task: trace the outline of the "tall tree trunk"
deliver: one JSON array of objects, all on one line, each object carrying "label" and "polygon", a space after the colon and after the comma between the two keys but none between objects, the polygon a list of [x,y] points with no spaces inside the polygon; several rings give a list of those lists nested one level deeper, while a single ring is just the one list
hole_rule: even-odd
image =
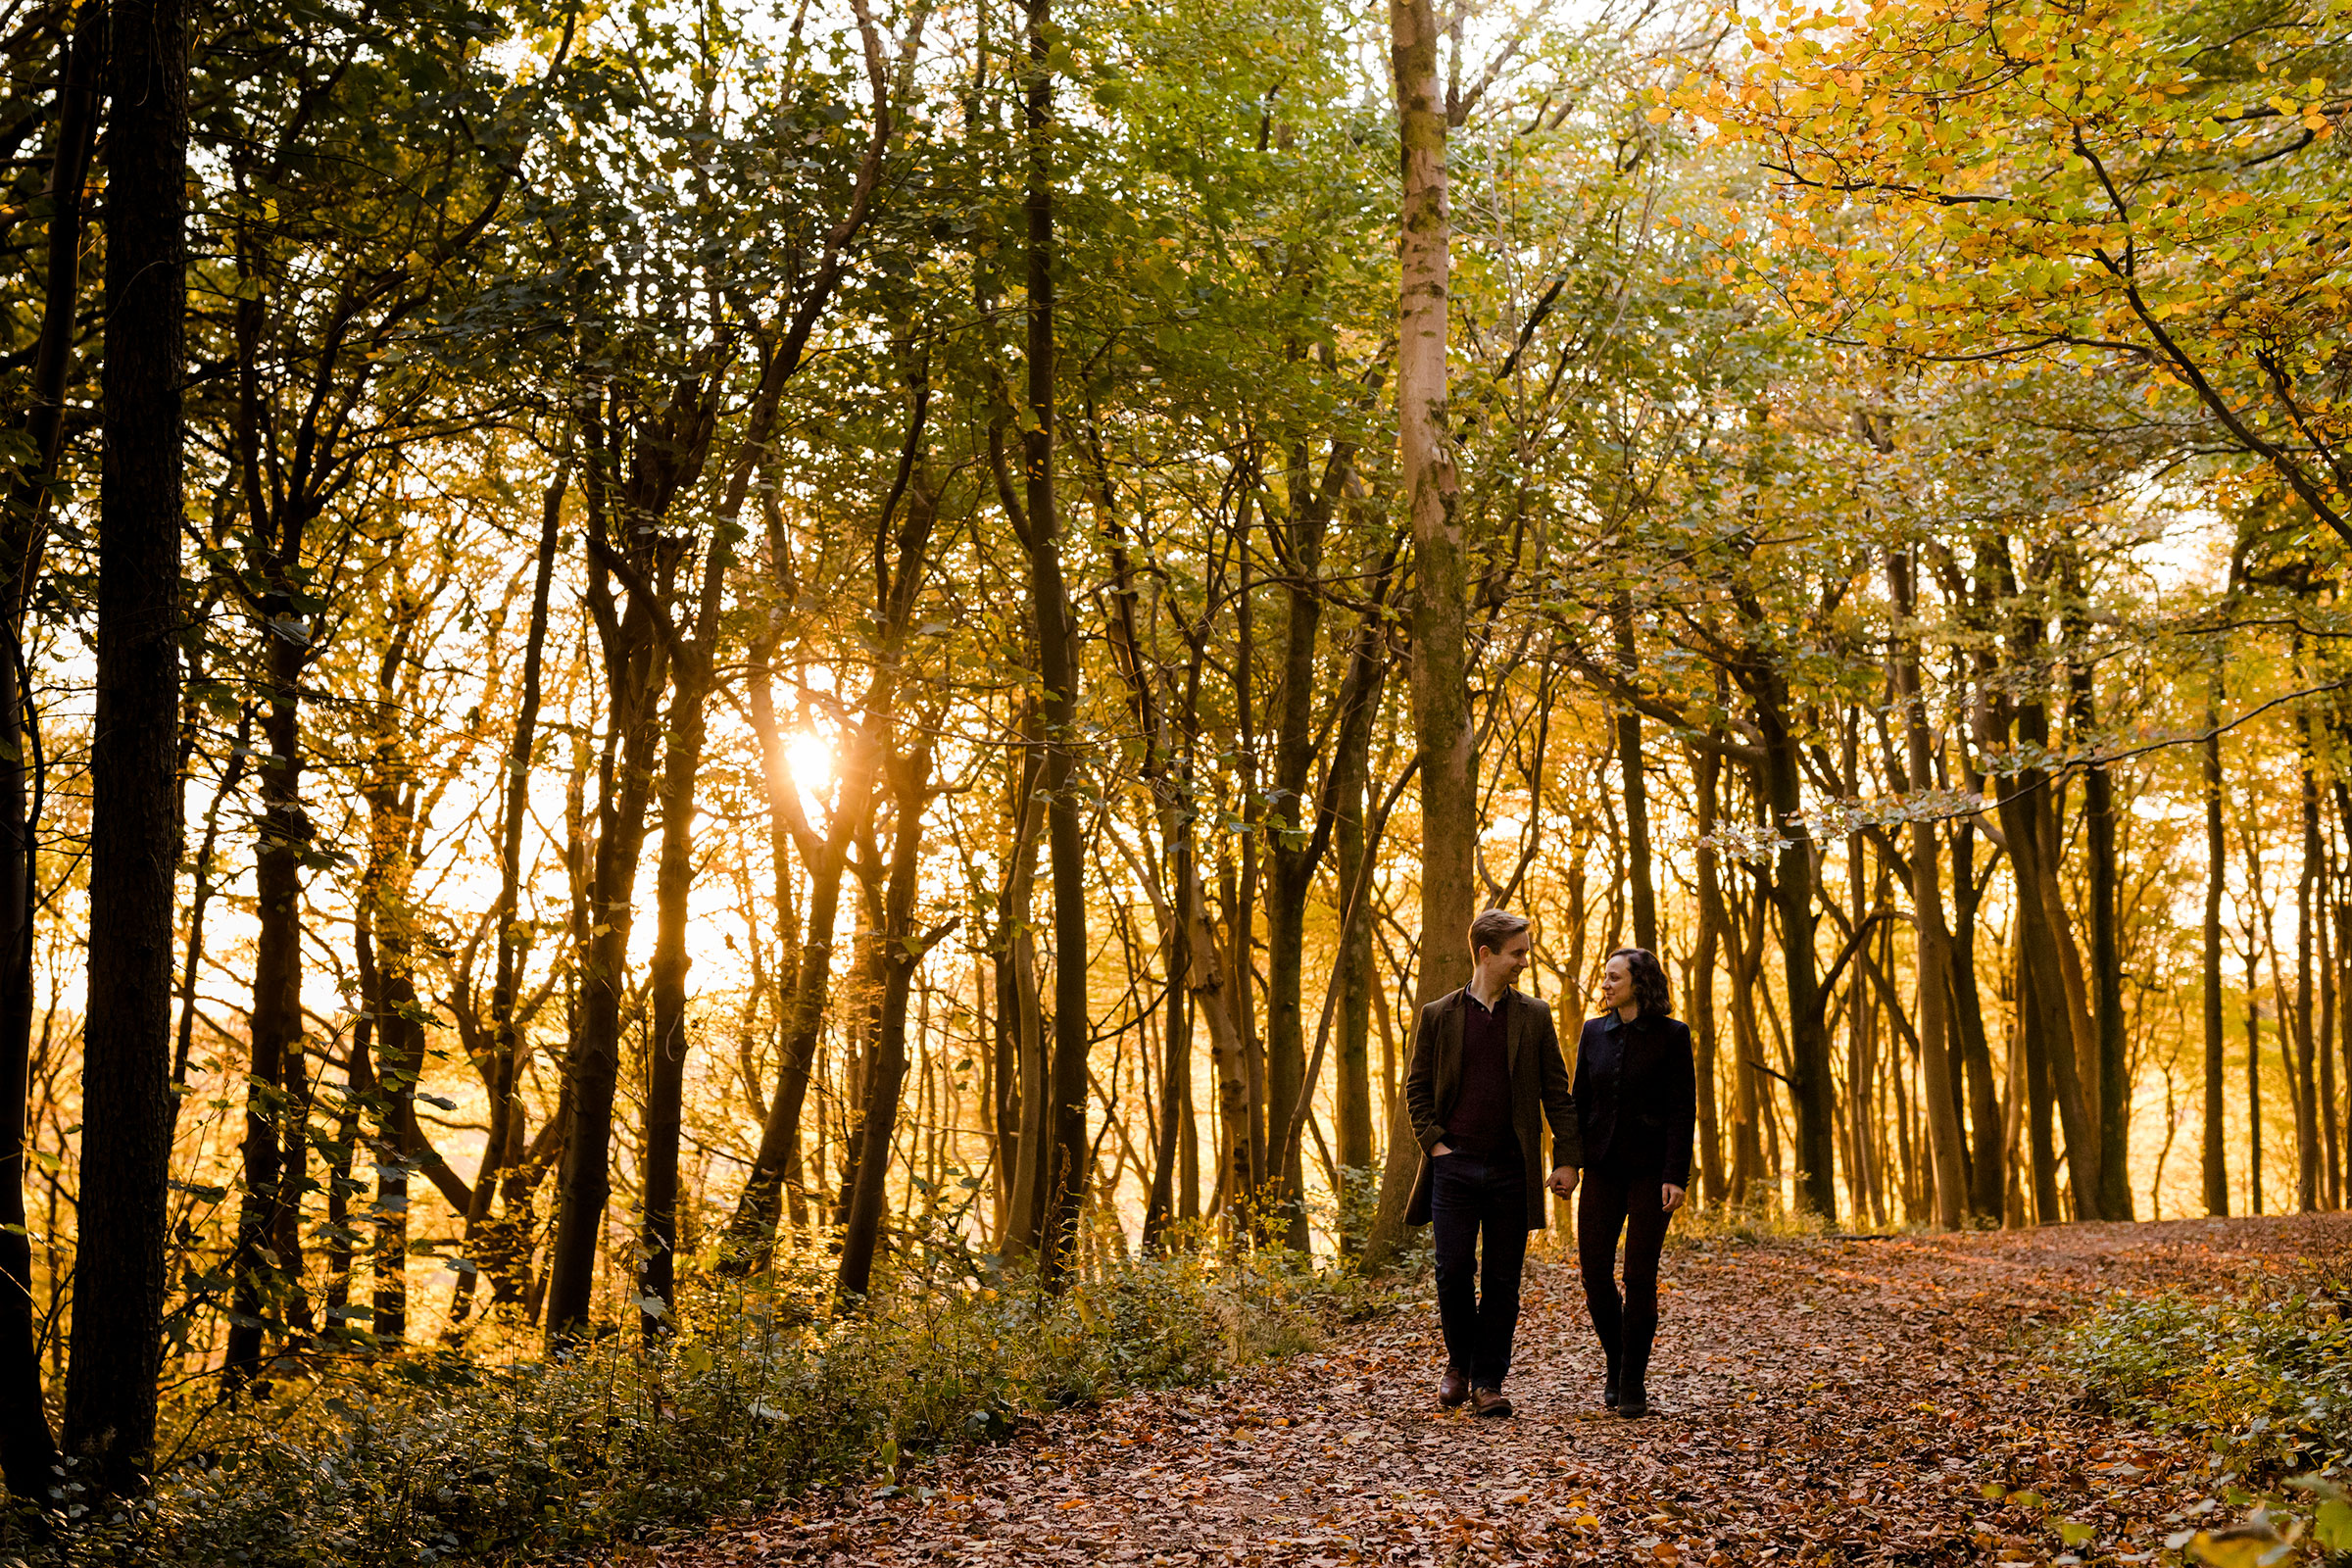
[{"label": "tall tree trunk", "polygon": [[2249,1211],[2257,1216],[2264,1212],[2259,965],[2263,946],[2257,918],[2266,926],[2271,914],[2261,896],[2257,836],[2250,828],[2241,835],[2241,850],[2247,865],[2247,878],[2254,913],[2247,918],[2245,929],[2245,992],[2246,1086],[2248,1118]]},{"label": "tall tree trunk", "polygon": [[1044,774],[1042,720],[1032,695],[1025,698],[1019,722],[1023,741],[1010,799],[1013,838],[998,899],[994,967],[999,1030],[998,1137],[1004,1154],[1005,1214],[998,1249],[1007,1255],[1034,1255],[1037,1247],[1039,1149],[1043,1097],[1043,1026],[1034,937],[1029,927],[1033,911],[1035,875],[1043,830],[1044,803],[1039,793]]},{"label": "tall tree trunk", "polygon": [[1978,919],[1983,894],[1974,874],[1975,823],[1964,818],[1953,825],[1950,836],[1954,923],[1950,950],[1951,1018],[1966,1082],[1972,1138],[1970,1204],[1974,1217],[1996,1226],[2004,1216],[2007,1145],[2003,1105],[1995,1084],[1976,961]]},{"label": "tall tree trunk", "polygon": [[[1765,670],[1750,691],[1765,752],[1759,792],[1769,807],[1768,825],[1781,839],[1772,880],[1772,892],[1781,926],[1784,991],[1788,1007],[1791,1060],[1790,1088],[1796,1118],[1799,1203],[1828,1222],[1837,1216],[1835,1170],[1836,1107],[1831,1055],[1815,954],[1814,850],[1801,816],[1799,742],[1788,724],[1785,688],[1777,672]],[[1861,1172],[1848,1173],[1857,1196],[1861,1191]]]},{"label": "tall tree trunk", "polygon": [[[2078,1073],[2080,1035],[2072,1018],[2060,948],[2068,940],[2057,928],[2055,813],[2048,807],[2049,776],[2038,764],[2023,766],[2003,778],[1997,811],[2007,842],[2015,884],[2019,949],[2034,977],[2032,986],[2021,989],[2021,1004],[2031,997],[2033,1009],[2020,1015],[2027,1037],[2029,1093],[2045,1082],[2063,1127],[2076,1219],[2099,1218],[2097,1130]],[[2019,750],[2034,760],[2047,753],[2051,738],[2046,706],[2035,693],[2008,705]],[[2007,636],[2011,666],[2023,670],[2036,669],[2044,659],[2044,628],[2036,611],[2025,610],[2012,615]],[[1990,545],[1993,564],[2012,599],[2016,597],[2004,540]],[[2059,1218],[2053,1203],[2038,1216],[2044,1224]]]},{"label": "tall tree trunk", "polygon": [[[1915,914],[1918,968],[1915,990],[1918,1045],[1924,1079],[1923,1096],[1933,1156],[1936,1222],[1940,1229],[1958,1229],[1963,1219],[1967,1168],[1952,1076],[1949,1009],[1950,937],[1945,921],[1935,822],[1920,816],[1911,823],[1910,880]],[[1917,615],[1915,571],[1909,554],[1895,553],[1887,558],[1886,576],[1901,631],[1893,662],[1896,690],[1905,711],[1905,788],[1915,791],[1929,790],[1935,778],[1933,749],[1923,694],[1915,624]]]},{"label": "tall tree trunk", "polygon": [[1251,1239],[1262,1238],[1267,1184],[1276,1178],[1268,1156],[1265,1043],[1258,1022],[1254,961],[1257,896],[1260,877],[1257,837],[1262,818],[1253,689],[1256,655],[1252,555],[1249,549],[1254,489],[1246,486],[1238,500],[1233,533],[1238,561],[1238,590],[1234,598],[1237,641],[1232,656],[1237,762],[1230,788],[1247,829],[1239,835],[1238,856],[1230,845],[1218,857],[1220,900],[1229,940],[1225,947],[1226,978],[1221,995],[1236,1025],[1243,1089],[1241,1134],[1250,1175],[1249,1185],[1238,1190],[1230,1213],[1246,1218]]},{"label": "tall tree trunk", "polygon": [[1729,1200],[1735,1208],[1747,1204],[1765,1176],[1762,1117],[1766,1113],[1760,1089],[1762,1048],[1754,998],[1762,967],[1764,889],[1757,888],[1754,900],[1754,931],[1752,937],[1743,933],[1749,917],[1743,911],[1735,917],[1727,902],[1723,928],[1730,960],[1730,993],[1735,1062]]},{"label": "tall tree trunk", "polygon": [[46,282],[27,426],[35,461],[11,494],[0,548],[0,723],[11,744],[0,758],[0,1478],[19,1498],[41,1500],[52,1486],[57,1449],[43,1401],[31,1280],[31,1245],[24,1192],[30,1108],[30,1047],[33,1016],[33,945],[40,776],[38,724],[25,679],[24,619],[32,583],[39,573],[40,540],[63,431],[64,395],[81,277],[82,204],[97,121],[97,91],[105,55],[105,12],[93,7],[73,30],[60,74],[58,116],[47,185]]},{"label": "tall tree trunk", "polygon": [[846,1307],[862,1299],[870,1290],[872,1266],[886,1210],[891,1147],[906,1069],[906,1017],[911,979],[925,952],[938,937],[916,932],[912,913],[918,889],[922,816],[929,801],[930,748],[925,742],[908,755],[892,757],[887,770],[896,802],[890,868],[884,898],[884,920],[877,951],[882,975],[874,1052],[869,1067],[854,1186],[849,1196],[836,1282],[836,1301]]},{"label": "tall tree trunk", "polygon": [[345,1077],[333,1144],[328,1152],[324,1306],[325,1337],[338,1348],[349,1345],[351,1283],[355,1259],[349,1199],[358,1186],[352,1179],[364,1103],[374,1096],[371,1046],[378,992],[364,906],[355,912],[355,945],[361,1001],[345,1061]]},{"label": "tall tree trunk", "polygon": [[[1147,1251],[1163,1250],[1166,1233],[1175,1217],[1184,1138],[1188,1130],[1192,1070],[1191,1049],[1192,1017],[1191,996],[1185,982],[1191,966],[1190,930],[1186,920],[1165,918],[1162,939],[1167,977],[1159,1105],[1151,1185],[1147,1198],[1143,1241]],[[1170,886],[1182,889],[1194,876],[1190,812],[1172,812],[1177,818],[1173,842],[1166,845]]]},{"label": "tall tree trunk", "polygon": [[569,480],[569,459],[561,462],[544,495],[517,710],[509,748],[499,845],[500,885],[493,912],[496,948],[491,1009],[491,1059],[486,1075],[489,1102],[484,1152],[466,1215],[463,1255],[470,1265],[461,1269],[452,1307],[452,1320],[462,1324],[467,1316],[480,1265],[488,1265],[498,1299],[511,1299],[514,1266],[528,1215],[510,1212],[500,1221],[490,1219],[500,1174],[520,1159],[523,1102],[519,1090],[522,1051],[514,1013],[519,970],[527,953],[517,916],[523,832],[533,761],[554,563],[560,543],[563,502]]},{"label": "tall tree trunk", "polygon": [[2052,984],[2043,965],[2035,962],[2021,919],[2015,961],[2018,1035],[2022,1041],[2034,1224],[2054,1224],[2064,1219],[2057,1183],[2057,1148],[2054,1135],[2051,1055],[2065,1049],[2066,1034],[2050,1030],[2046,1021],[2052,1009],[2040,993]]},{"label": "tall tree trunk", "polygon": [[[1423,832],[1416,1009],[1463,983],[1466,934],[1475,909],[1474,860],[1478,806],[1473,783],[1466,656],[1466,569],[1448,425],[1447,317],[1450,277],[1446,110],[1438,72],[1439,27],[1431,0],[1390,0],[1392,62],[1399,120],[1401,171],[1397,391],[1402,489],[1412,529],[1415,582],[1410,616],[1410,690]],[[1386,1267],[1401,1240],[1404,1211],[1422,1152],[1399,1099],[1392,1116],[1380,1200],[1366,1245],[1365,1266],[1376,1272]]]},{"label": "tall tree trunk", "polygon": [[2224,668],[2218,653],[2206,683],[2205,733],[2200,749],[2207,862],[2202,930],[2201,973],[2203,994],[2204,1086],[2201,1172],[2207,1213],[2226,1216],[2230,1211],[2225,1106],[2225,1067],[2226,1046],[2222,977],[2222,935],[2221,906],[2227,880],[2219,708]]},{"label": "tall tree trunk", "polygon": [[1718,824],[1721,754],[1704,748],[1691,751],[1697,833],[1696,861],[1698,909],[1697,937],[1686,983],[1696,1051],[1701,1194],[1708,1207],[1720,1207],[1730,1194],[1718,1106],[1719,1027],[1716,1009],[1716,967],[1726,924],[1718,854],[1711,841]]},{"label": "tall tree trunk", "polygon": [[2319,800],[2309,714],[2301,714],[2300,798],[2302,856],[2297,897],[2298,927],[2293,1079],[2297,1157],[2297,1199],[2299,1210],[2310,1213],[2320,1206],[2322,1163],[2318,1124],[2320,1109],[2315,1072],[2315,919],[2321,898],[2324,856],[2319,827]]},{"label": "tall tree trunk", "polygon": [[4,628],[6,647],[0,647],[0,732],[10,743],[0,750],[0,1477],[15,1497],[38,1502],[48,1496],[57,1451],[43,1401],[32,1282],[31,1243],[24,1189],[30,1111],[30,1052],[34,1009],[33,928],[37,820],[31,805],[40,788],[27,789],[28,762],[37,748],[28,698],[17,676],[23,662],[22,618],[12,612]]},{"label": "tall tree trunk", "polygon": [[376,1082],[375,1195],[369,1210],[372,1235],[372,1330],[378,1345],[397,1348],[406,1340],[408,1325],[408,1266],[414,1152],[418,1142],[415,1118],[416,1095],[424,1062],[424,1034],[415,971],[416,937],[410,900],[409,846],[412,823],[404,789],[392,783],[371,809],[384,872],[371,891],[370,905],[380,999]]},{"label": "tall tree trunk", "polygon": [[[1659,943],[1652,866],[1651,841],[1641,717],[1630,703],[1615,704],[1615,738],[1625,817],[1629,879],[1636,946],[1656,953]],[[1639,662],[1631,594],[1621,589],[1612,599],[1611,613],[1613,639],[1621,677],[1630,683],[1635,679]]]},{"label": "tall tree trunk", "polygon": [[[1349,929],[1337,958],[1343,974],[1339,1023],[1338,1095],[1338,1162],[1345,1170],[1359,1171],[1369,1168],[1373,1155],[1373,1102],[1369,1054],[1373,993],[1377,981],[1373,966],[1373,920],[1364,916]],[[1345,772],[1337,793],[1336,858],[1340,904],[1343,911],[1373,896],[1371,882],[1376,867],[1363,840],[1370,728],[1366,725],[1361,745],[1344,749],[1334,762]],[[1347,1238],[1351,1251],[1361,1238],[1351,1234]]]},{"label": "tall tree trunk", "polygon": [[[300,1175],[282,1170],[281,1125],[288,1111],[283,1086],[289,1064],[301,1056],[301,860],[311,833],[301,805],[299,683],[307,643],[284,628],[293,612],[283,592],[265,599],[264,636],[269,699],[262,726],[269,750],[261,770],[263,808],[256,851],[256,937],[242,1159],[243,1192],[230,1269],[233,1281],[232,1311],[222,1371],[225,1389],[232,1394],[259,1375],[267,1325],[283,1322],[290,1274],[274,1250],[282,1207],[299,1200]],[[280,572],[288,563],[281,542],[278,553]],[[299,523],[286,525],[299,539]]]},{"label": "tall tree trunk", "polygon": [[108,937],[90,947],[84,1029],[82,1192],[64,1429],[66,1450],[94,1462],[102,1485],[128,1492],[149,1462],[155,1434],[165,1282],[164,1252],[172,1103],[170,1089],[172,956],[180,829],[176,762],[185,292],[188,35],[182,0],[119,0],[112,14],[102,459],[88,880],[90,928]]},{"label": "tall tree trunk", "polygon": [[[2124,1039],[2124,944],[2115,866],[2115,785],[2104,764],[2091,764],[2083,773],[2083,809],[2088,817],[2088,857],[2091,860],[2091,982],[2093,986],[2093,1025],[2098,1028],[2098,1214],[2109,1221],[2134,1218],[2131,1199],[2131,1067]],[[2082,732],[2091,727],[2091,666],[2082,662],[2074,696]],[[2095,737],[2080,732],[2079,745],[2095,745]]]},{"label": "tall tree trunk", "polygon": [[1053,903],[1054,995],[1039,1252],[1039,1279],[1050,1290],[1059,1290],[1067,1275],[1087,1163],[1086,1120],[1090,1033],[1085,858],[1079,802],[1072,790],[1078,671],[1072,612],[1063,577],[1054,471],[1055,262],[1054,157],[1056,122],[1052,71],[1047,62],[1054,39],[1051,0],[1023,0],[1030,64],[1022,97],[1027,147],[1026,320],[1027,417],[1021,430],[1026,485],[1024,515],[1018,519],[1028,560],[1046,740],[1044,786]]},{"label": "tall tree trunk", "polygon": [[661,800],[662,845],[657,864],[657,938],[649,976],[653,1016],[643,1140],[644,1179],[639,1244],[640,1329],[649,1343],[665,1328],[674,1292],[686,1037],[689,901],[694,880],[693,822],[698,809],[697,787],[708,726],[707,704],[715,680],[721,612],[743,507],[766,449],[785,380],[795,368],[783,343],[767,344],[760,379],[741,443],[710,528],[695,620],[676,647]]},{"label": "tall tree trunk", "polygon": [[[1319,853],[1328,835],[1303,818],[1301,809],[1316,747],[1313,710],[1315,657],[1322,603],[1316,580],[1330,508],[1325,494],[1310,487],[1303,472],[1294,472],[1287,517],[1268,519],[1269,532],[1286,531],[1289,539],[1275,559],[1287,559],[1292,577],[1284,593],[1283,673],[1275,723],[1273,782],[1270,792],[1264,899],[1267,944],[1266,1097],[1271,1134],[1280,1143],[1267,1153],[1280,1182],[1274,1197],[1281,1205],[1286,1246],[1303,1252],[1308,1242],[1300,1141],[1282,1138],[1282,1128],[1299,1096],[1306,1059],[1301,1000],[1305,916]],[[1345,472],[1345,458],[1334,453],[1334,482]]]},{"label": "tall tree trunk", "polygon": [[2321,1145],[2320,1205],[2329,1209],[2341,1207],[2340,1166],[2335,1106],[2336,1094],[2332,1044],[2335,1032],[2338,967],[2334,946],[2333,921],[2337,881],[2331,826],[2322,828],[2321,865],[2315,891],[2314,918],[2317,973],[2320,996],[2318,1020],[2313,1032],[2318,1078],[2315,1113]]},{"label": "tall tree trunk", "polygon": [[586,949],[581,962],[583,994],[579,1027],[565,1065],[568,1115],[559,1178],[555,1233],[545,1288],[547,1329],[552,1347],[580,1338],[589,1323],[599,1244],[611,1187],[609,1160],[637,872],[645,839],[654,773],[655,713],[667,669],[654,630],[655,606],[633,591],[626,617],[611,628],[606,649],[611,714],[606,757],[602,761]]}]

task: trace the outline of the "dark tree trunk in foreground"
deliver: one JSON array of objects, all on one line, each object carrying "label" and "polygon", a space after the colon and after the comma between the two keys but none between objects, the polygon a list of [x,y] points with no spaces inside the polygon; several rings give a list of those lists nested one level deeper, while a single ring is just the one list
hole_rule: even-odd
[{"label": "dark tree trunk in foreground", "polygon": [[1303,473],[1294,475],[1288,517],[1268,517],[1269,534],[1286,529],[1289,537],[1276,559],[1287,557],[1295,578],[1284,594],[1283,678],[1276,716],[1264,897],[1267,958],[1266,1087],[1270,1133],[1279,1143],[1267,1151],[1286,1245],[1302,1251],[1308,1245],[1300,1140],[1283,1137],[1285,1119],[1299,1094],[1306,1062],[1301,999],[1305,915],[1324,835],[1313,833],[1301,810],[1316,748],[1313,715],[1314,661],[1322,602],[1315,585],[1333,497],[1311,490]]},{"label": "dark tree trunk in foreground", "polygon": [[[1976,824],[1965,817],[1952,824],[1949,835],[1953,920],[1949,977],[1955,1049],[1965,1080],[1970,1126],[1971,1217],[1982,1223],[1999,1225],[2004,1213],[2007,1150],[2003,1111],[1995,1082],[1978,977],[1977,925],[1984,891],[1975,871]],[[1964,730],[1955,734],[1964,777],[1975,790],[1982,784],[1970,764]]]},{"label": "dark tree trunk in foreground", "polygon": [[[2112,775],[2102,762],[2085,767],[2085,815],[2096,1071],[2090,1110],[2096,1128],[2096,1211],[2109,1220],[2133,1218],[2129,1160],[2132,1086],[2129,1080],[2118,883],[2117,833]],[[2097,748],[2094,672],[2090,661],[2074,653],[2087,630],[2079,609],[2080,574],[2070,556],[2066,579],[2070,607],[2066,621],[2070,658],[2070,710],[2077,747]]]},{"label": "dark tree trunk in foreground", "polygon": [[[2026,1044],[2035,1157],[2036,1219],[2040,1224],[2060,1221],[2048,1110],[2054,1107],[2062,1124],[2076,1219],[2099,1218],[2098,1132],[2083,1094],[2059,948],[2063,936],[2052,920],[2057,820],[2049,806],[2049,774],[2037,761],[1997,777],[1999,814],[2017,888],[2017,940],[2021,960],[2020,1024]],[[2017,750],[2030,760],[2045,756],[2051,740],[2046,704],[2029,686],[2025,698],[2004,702],[1996,744],[2007,744],[2007,724],[2014,723]],[[2006,633],[2012,668],[2037,670],[2046,658],[2045,628],[2034,611],[2015,612]],[[2005,540],[1989,542],[1989,571],[2010,598],[2017,597]]]},{"label": "dark tree trunk in foreground", "polygon": [[53,1484],[57,1450],[43,1402],[31,1275],[30,1236],[24,1197],[33,1008],[33,944],[38,818],[43,785],[37,719],[30,710],[23,633],[30,585],[39,572],[40,540],[63,429],[64,392],[79,290],[82,202],[97,121],[97,90],[105,54],[105,14],[93,7],[73,33],[60,78],[59,109],[46,194],[52,204],[47,235],[46,283],[27,426],[35,457],[23,481],[10,487],[0,555],[0,731],[11,743],[12,755],[0,756],[0,1477],[19,1497],[37,1498]]},{"label": "dark tree trunk in foreground", "polygon": [[[1788,723],[1786,688],[1778,674],[1767,670],[1755,676],[1753,710],[1764,739],[1761,792],[1769,809],[1768,825],[1781,836],[1770,887],[1781,926],[1784,988],[1789,1011],[1791,1073],[1790,1092],[1796,1114],[1799,1205],[1827,1220],[1836,1220],[1836,1109],[1829,1040],[1815,948],[1814,850],[1801,819],[1799,742]],[[1852,1182],[1859,1199],[1858,1174]]]},{"label": "dark tree trunk in foreground", "polygon": [[[1339,1164],[1348,1170],[1363,1170],[1372,1164],[1375,1106],[1370,1074],[1369,1048],[1374,987],[1378,984],[1373,961],[1374,923],[1368,912],[1346,926],[1338,959],[1343,971],[1340,1004],[1337,1101]],[[1343,912],[1371,898],[1371,880],[1376,867],[1364,840],[1370,724],[1354,743],[1343,746],[1335,763],[1341,770],[1334,830],[1340,905]]]},{"label": "dark tree trunk in foreground", "polygon": [[105,369],[89,869],[91,945],[84,1031],[82,1186],[65,1421],[67,1450],[94,1462],[105,1487],[127,1492],[149,1465],[156,1424],[172,1104],[170,1090],[174,878],[180,850],[176,756],[184,342],[187,26],[181,0],[121,0],[113,14],[112,121],[108,142]]},{"label": "dark tree trunk in foreground", "polygon": [[[585,421],[583,490],[590,517],[585,533],[592,562],[589,600],[602,643],[610,714],[600,766],[597,832],[588,893],[580,1022],[565,1064],[565,1127],[546,1293],[547,1330],[551,1346],[575,1340],[589,1324],[599,1242],[611,1190],[610,1151],[636,885],[656,771],[659,700],[668,680],[668,657],[657,629],[676,562],[656,531],[671,501],[694,479],[707,453],[709,424],[695,400],[701,389],[689,380],[677,387],[668,406],[636,429],[635,453],[624,459],[616,427],[598,410]],[[630,579],[625,612],[614,605],[611,582],[624,564]]]}]

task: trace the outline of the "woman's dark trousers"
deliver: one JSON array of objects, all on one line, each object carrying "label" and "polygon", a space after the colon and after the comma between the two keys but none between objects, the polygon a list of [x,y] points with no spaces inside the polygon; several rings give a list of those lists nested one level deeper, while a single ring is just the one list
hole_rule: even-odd
[{"label": "woman's dark trousers", "polygon": [[1449,1365],[1462,1370],[1475,1388],[1498,1391],[1508,1370],[1519,1308],[1520,1284],[1528,1238],[1525,1164],[1515,1150],[1496,1159],[1484,1159],[1459,1152],[1434,1157],[1431,1201],[1438,1304]]},{"label": "woman's dark trousers", "polygon": [[[1645,1398],[1644,1379],[1658,1318],[1656,1293],[1660,1255],[1669,1218],[1661,1203],[1662,1174],[1655,1168],[1637,1170],[1606,1164],[1585,1170],[1579,1196],[1578,1240],[1580,1270],[1592,1322],[1623,1399]],[[1616,1279],[1616,1256],[1621,1230],[1625,1236],[1622,1297]]]}]

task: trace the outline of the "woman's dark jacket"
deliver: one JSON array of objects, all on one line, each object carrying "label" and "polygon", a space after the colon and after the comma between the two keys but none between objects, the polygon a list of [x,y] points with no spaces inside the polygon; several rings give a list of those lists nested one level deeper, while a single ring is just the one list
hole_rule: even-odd
[{"label": "woman's dark jacket", "polygon": [[1629,1024],[1614,1010],[1584,1023],[1574,1070],[1573,1097],[1586,1167],[1608,1165],[1639,1172],[1657,1169],[1663,1183],[1688,1187],[1696,1120],[1694,1058],[1690,1031],[1683,1020],[1645,1013]]}]

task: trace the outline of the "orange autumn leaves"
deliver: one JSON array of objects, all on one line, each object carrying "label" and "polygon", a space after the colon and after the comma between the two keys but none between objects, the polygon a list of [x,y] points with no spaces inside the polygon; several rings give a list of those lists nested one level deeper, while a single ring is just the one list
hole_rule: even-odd
[{"label": "orange autumn leaves", "polygon": [[1840,13],[1790,9],[1743,18],[1723,48],[1651,114],[1683,110],[1749,153],[1771,186],[1748,222],[1747,261],[1808,329],[1837,341],[1923,359],[1967,361],[2055,357],[2132,375],[2148,403],[2219,424],[2226,438],[2342,531],[2346,510],[2345,302],[2352,289],[2352,163],[2342,140],[2352,109],[2352,10],[2338,0],[2274,5],[2190,5],[2179,0],[1919,0]]}]

